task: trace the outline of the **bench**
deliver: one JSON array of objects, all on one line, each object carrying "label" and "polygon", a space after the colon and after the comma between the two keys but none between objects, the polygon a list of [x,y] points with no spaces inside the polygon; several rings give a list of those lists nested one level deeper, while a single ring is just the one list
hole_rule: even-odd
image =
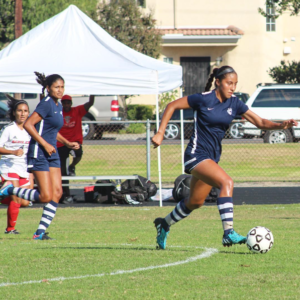
[{"label": "bench", "polygon": [[[62,180],[77,181],[89,181],[108,180],[117,180],[138,179],[138,175],[114,175],[112,176],[62,176]],[[94,186],[115,186],[115,184],[113,183],[100,183],[102,184],[93,183]],[[75,186],[85,186],[88,184],[86,183],[71,183]],[[69,186],[71,185],[70,183],[68,184],[62,184],[62,186]]]}]

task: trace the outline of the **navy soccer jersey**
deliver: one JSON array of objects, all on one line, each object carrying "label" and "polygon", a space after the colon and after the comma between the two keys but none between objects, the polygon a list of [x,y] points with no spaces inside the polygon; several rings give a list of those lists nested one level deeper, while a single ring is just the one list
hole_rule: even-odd
[{"label": "navy soccer jersey", "polygon": [[[60,103],[56,104],[50,96],[46,96],[48,97],[43,98],[40,103],[36,106],[35,112],[39,114],[43,119],[39,123],[35,124],[35,127],[40,136],[48,143],[57,149],[56,147],[57,141],[57,134],[63,125],[62,105]],[[49,158],[50,157],[43,147],[32,138],[31,139],[28,152],[27,157],[36,158],[42,157]],[[56,153],[51,154],[51,160],[55,159],[59,159],[59,155],[56,149]]]},{"label": "navy soccer jersey", "polygon": [[194,111],[194,130],[186,150],[186,160],[193,160],[194,157],[210,158],[216,162],[219,162],[222,150],[221,142],[230,124],[236,115],[243,115],[248,109],[247,105],[246,105],[236,97],[234,95],[223,102],[220,102],[216,95],[215,90],[212,91],[188,96],[188,104]]}]

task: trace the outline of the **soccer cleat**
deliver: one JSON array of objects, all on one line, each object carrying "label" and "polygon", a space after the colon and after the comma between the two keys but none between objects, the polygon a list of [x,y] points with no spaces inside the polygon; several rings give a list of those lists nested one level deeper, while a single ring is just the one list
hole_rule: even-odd
[{"label": "soccer cleat", "polygon": [[70,165],[69,164],[68,170],[69,176],[76,176],[75,169],[75,167],[74,167]]},{"label": "soccer cleat", "polygon": [[[154,223],[157,231],[157,235],[156,239],[157,243],[157,249],[163,249],[163,251],[166,247],[166,245],[167,237],[170,231],[170,227],[165,223],[167,222],[162,222],[165,220],[162,218],[158,218],[156,219],[155,219],[153,223]],[[164,223],[166,224],[163,224]]]},{"label": "soccer cleat", "polygon": [[35,240],[53,240],[53,238],[51,238],[47,235],[49,234],[48,232],[44,232],[39,235],[36,235],[36,233],[34,233],[33,238]]},{"label": "soccer cleat", "polygon": [[10,231],[5,230],[5,232],[3,233],[8,234],[20,234],[15,228],[14,230],[10,230]]},{"label": "soccer cleat", "polygon": [[237,233],[232,229],[228,234],[225,234],[224,232],[222,243],[224,247],[229,247],[233,245],[234,244],[245,244],[247,239],[246,237],[242,236]]},{"label": "soccer cleat", "polygon": [[0,190],[0,196],[10,196],[10,194],[8,194],[8,189],[12,187],[13,187],[13,185],[10,181],[6,181],[2,186]]}]

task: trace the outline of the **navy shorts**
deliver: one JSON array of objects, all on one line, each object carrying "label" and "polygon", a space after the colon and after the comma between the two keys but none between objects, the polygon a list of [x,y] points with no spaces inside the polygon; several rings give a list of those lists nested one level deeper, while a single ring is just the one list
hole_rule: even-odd
[{"label": "navy shorts", "polygon": [[30,174],[33,171],[48,171],[49,173],[49,168],[51,167],[56,168],[60,168],[60,159],[58,158],[51,159],[51,157],[47,158],[43,156],[39,156],[38,158],[34,158],[30,157],[27,158],[27,170]]},{"label": "navy shorts", "polygon": [[191,174],[191,171],[200,163],[205,160],[209,159],[214,161],[217,163],[219,162],[212,158],[208,155],[204,153],[198,154],[189,154],[185,153],[184,158],[184,169],[185,173],[190,174]]}]

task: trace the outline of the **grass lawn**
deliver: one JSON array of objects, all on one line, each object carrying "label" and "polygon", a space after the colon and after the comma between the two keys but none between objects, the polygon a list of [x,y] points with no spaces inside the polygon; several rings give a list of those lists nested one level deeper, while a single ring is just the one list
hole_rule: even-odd
[{"label": "grass lawn", "polygon": [[[0,287],[0,299],[299,299],[300,280],[299,231],[300,205],[273,206],[244,206],[235,206],[235,230],[244,235],[253,227],[259,225],[265,226],[272,230],[275,242],[271,251],[264,255],[250,253],[244,244],[224,249],[221,244],[222,231],[217,207],[206,207],[194,212],[186,219],[172,227],[169,237],[167,250],[155,250],[155,240],[156,232],[152,222],[155,217],[167,215],[172,208],[145,207],[71,208],[60,208],[49,230],[54,241],[35,241],[31,240],[43,210],[39,208],[27,208],[21,210],[17,226],[21,234],[15,236],[2,234],[0,245],[1,252]],[[5,229],[6,210],[1,208],[2,229]]]},{"label": "grass lawn", "polygon": [[[300,144],[289,144],[230,144],[223,145],[223,151],[220,164],[235,182],[266,181],[300,181]],[[113,146],[94,146],[84,145],[84,156],[77,168],[77,175],[123,175],[138,174],[146,177],[147,172],[146,157],[146,146]],[[162,179],[163,183],[173,183],[176,177],[182,173],[180,145],[161,145]],[[151,180],[158,183],[157,156],[157,151],[151,148]]]}]

